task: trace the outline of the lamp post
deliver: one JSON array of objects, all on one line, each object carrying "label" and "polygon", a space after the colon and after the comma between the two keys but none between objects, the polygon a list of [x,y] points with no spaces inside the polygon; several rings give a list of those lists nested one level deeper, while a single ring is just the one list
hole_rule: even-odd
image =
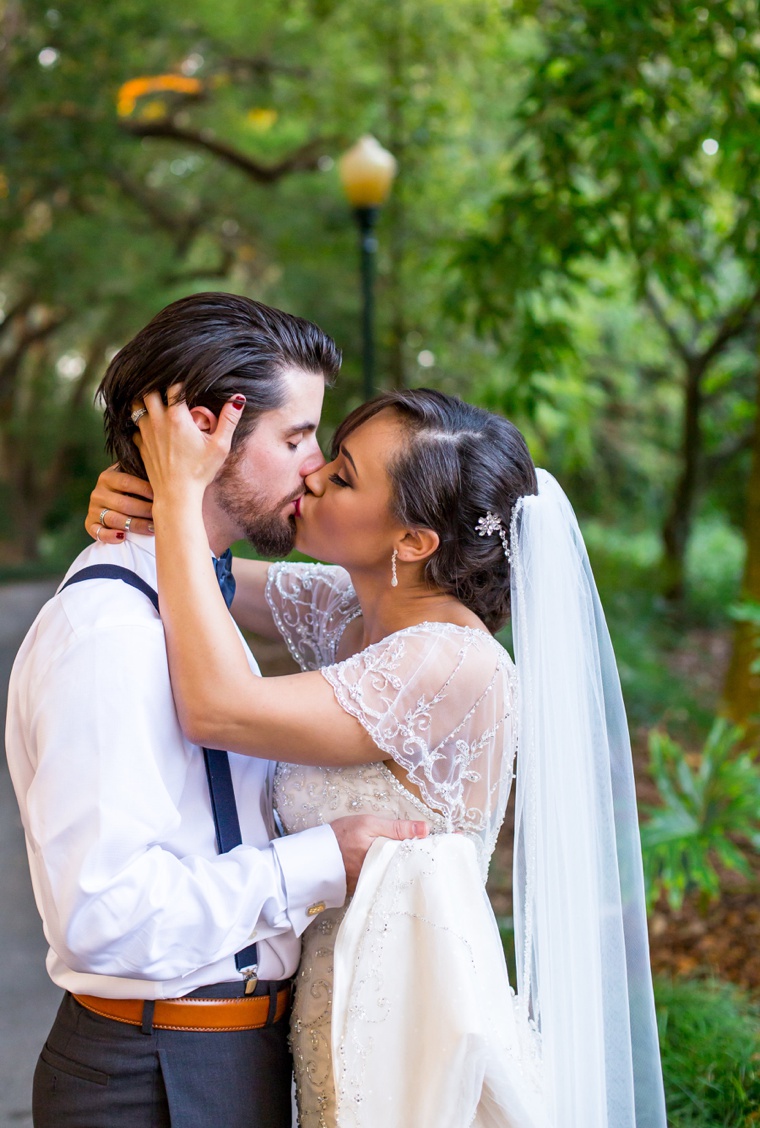
[{"label": "lamp post", "polygon": [[353,209],[359,232],[363,304],[362,319],[363,351],[363,375],[365,400],[374,396],[374,265],[377,243],[374,231],[380,208],[387,200],[397,168],[397,160],[370,135],[365,135],[339,159],[339,173],[346,196]]}]

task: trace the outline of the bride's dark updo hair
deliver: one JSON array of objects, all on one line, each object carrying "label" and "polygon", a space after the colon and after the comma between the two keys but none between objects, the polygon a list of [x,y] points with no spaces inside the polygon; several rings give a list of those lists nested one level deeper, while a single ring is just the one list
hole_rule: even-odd
[{"label": "bride's dark updo hair", "polygon": [[499,516],[508,534],[513,507],[519,497],[537,493],[536,471],[526,444],[518,429],[504,418],[432,389],[390,391],[360,406],[344,420],[333,439],[334,454],[353,431],[386,408],[396,413],[406,430],[409,441],[389,464],[394,512],[401,524],[436,531],[441,545],[426,563],[426,578],[431,585],[454,596],[477,615],[493,633],[505,624],[510,613],[510,574],[499,533],[480,537],[476,529],[478,520],[489,512]]}]

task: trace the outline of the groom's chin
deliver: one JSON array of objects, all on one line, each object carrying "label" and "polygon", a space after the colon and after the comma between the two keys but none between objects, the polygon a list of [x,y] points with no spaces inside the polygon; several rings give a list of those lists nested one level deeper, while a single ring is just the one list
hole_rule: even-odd
[{"label": "groom's chin", "polygon": [[295,547],[296,535],[296,525],[294,517],[269,516],[260,518],[245,530],[246,538],[259,555],[268,558],[279,558],[287,556]]}]

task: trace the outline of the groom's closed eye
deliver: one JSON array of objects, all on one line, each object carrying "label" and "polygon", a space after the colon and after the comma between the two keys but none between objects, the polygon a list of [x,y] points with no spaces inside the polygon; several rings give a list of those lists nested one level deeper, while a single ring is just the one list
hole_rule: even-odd
[{"label": "groom's closed eye", "polygon": [[295,451],[306,437],[312,435],[316,432],[316,424],[309,422],[303,422],[288,428],[283,435],[287,445],[290,449]]}]

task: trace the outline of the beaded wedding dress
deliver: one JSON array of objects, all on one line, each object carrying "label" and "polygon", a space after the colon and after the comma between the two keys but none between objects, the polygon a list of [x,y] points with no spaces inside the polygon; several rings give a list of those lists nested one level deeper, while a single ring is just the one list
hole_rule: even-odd
[{"label": "beaded wedding dress", "polygon": [[429,822],[430,838],[402,843],[379,839],[369,853],[354,898],[345,909],[324,911],[305,934],[291,1025],[300,1128],[549,1128],[542,1097],[538,1039],[509,984],[497,927],[483,885],[508,798],[515,754],[515,670],[509,655],[487,632],[448,624],[426,623],[403,630],[337,664],[336,654],[344,629],[361,612],[345,570],[321,565],[275,564],[270,570],[266,594],[278,627],[303,670],[321,669],[340,705],[369,731],[385,760],[398,764],[415,793],[403,785],[384,762],[336,769],[280,764],[275,774],[274,799],[284,829],[291,833],[358,812]]}]

